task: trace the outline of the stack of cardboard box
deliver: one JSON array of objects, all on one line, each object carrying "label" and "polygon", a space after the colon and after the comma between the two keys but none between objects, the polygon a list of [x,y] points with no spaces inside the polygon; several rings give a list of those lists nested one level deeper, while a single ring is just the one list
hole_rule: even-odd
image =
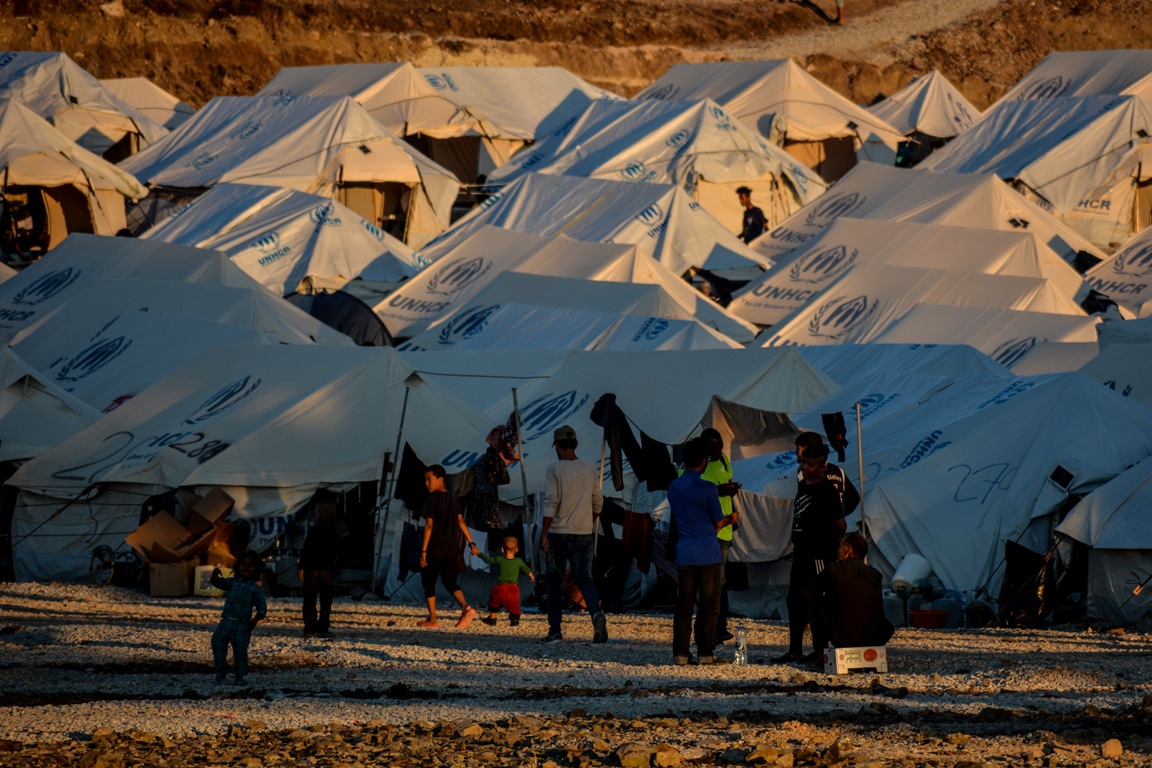
[{"label": "stack of cardboard box", "polygon": [[234,505],[233,499],[221,489],[214,488],[202,498],[191,494],[185,497],[184,507],[189,510],[186,523],[182,523],[169,511],[161,511],[140,526],[126,538],[127,543],[142,557],[149,562],[150,592],[153,596],[185,596],[192,592],[195,567],[201,564],[230,567],[235,563],[235,555],[232,549],[236,535],[236,526],[223,521]]}]

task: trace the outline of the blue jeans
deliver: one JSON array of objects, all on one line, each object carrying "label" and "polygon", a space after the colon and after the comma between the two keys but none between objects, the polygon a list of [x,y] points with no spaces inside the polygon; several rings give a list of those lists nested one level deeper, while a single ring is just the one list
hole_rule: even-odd
[{"label": "blue jeans", "polygon": [[549,633],[559,633],[561,629],[563,596],[561,585],[567,565],[571,567],[572,577],[581,591],[589,614],[594,615],[600,611],[600,604],[592,573],[594,535],[548,533],[549,553],[546,559],[547,577],[547,601]]}]

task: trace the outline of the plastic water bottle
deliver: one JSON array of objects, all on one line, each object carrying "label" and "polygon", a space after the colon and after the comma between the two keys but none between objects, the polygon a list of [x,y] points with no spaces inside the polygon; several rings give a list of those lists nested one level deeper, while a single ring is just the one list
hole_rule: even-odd
[{"label": "plastic water bottle", "polygon": [[735,643],[734,664],[741,666],[747,665],[748,661],[748,653],[747,634],[745,626],[741,625],[736,628],[734,635]]}]

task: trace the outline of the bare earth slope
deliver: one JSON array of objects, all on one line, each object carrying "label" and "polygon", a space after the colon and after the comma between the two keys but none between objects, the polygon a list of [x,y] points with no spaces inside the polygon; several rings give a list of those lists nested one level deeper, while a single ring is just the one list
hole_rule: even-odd
[{"label": "bare earth slope", "polygon": [[199,107],[211,96],[253,93],[283,66],[341,62],[406,60],[418,65],[557,65],[626,96],[634,93],[680,61],[795,57],[817,76],[857,102],[869,102],[906,84],[912,77],[938,67],[979,107],[985,107],[1046,55],[1055,50],[1104,49],[1148,46],[1148,0],[847,0],[848,25],[833,25],[834,0],[428,0],[290,0],[274,3],[261,0],[117,0],[103,5],[97,0],[0,0],[0,49],[65,51],[99,77],[145,76]]}]

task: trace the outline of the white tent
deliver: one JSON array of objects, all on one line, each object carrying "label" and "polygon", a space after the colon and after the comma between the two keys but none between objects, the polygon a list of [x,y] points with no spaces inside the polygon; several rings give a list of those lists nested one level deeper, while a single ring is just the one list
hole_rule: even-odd
[{"label": "white tent", "polygon": [[98,80],[65,54],[56,52],[9,51],[0,53],[0,99],[10,99],[22,102],[34,112],[50,122],[63,134],[88,150],[113,162],[117,162],[163,137],[168,131],[144,114],[116,96]]},{"label": "white tent", "polygon": [[473,181],[478,174],[487,174],[504,163],[523,146],[551,134],[583,111],[592,101],[604,99],[618,100],[619,96],[590,84],[561,67],[446,66],[418,68],[420,73],[435,92],[472,117],[471,125],[460,121],[440,127],[422,127],[419,132],[430,156],[447,167],[471,173],[470,177],[460,177],[467,182]]},{"label": "white tent", "polygon": [[[739,349],[739,344],[694,319],[671,319],[661,316],[633,315],[631,306],[609,311],[560,308],[538,304],[508,302],[497,305],[468,305],[430,330],[415,336],[398,347],[398,351],[437,351],[531,349],[638,350]],[[575,280],[565,279],[558,283],[562,292],[568,290]],[[532,295],[532,301],[548,302],[549,298]]]},{"label": "white tent", "polygon": [[[74,322],[90,322],[97,314],[103,323],[120,313],[132,310],[170,312],[181,306],[205,319],[233,324],[243,317],[245,322],[280,342],[295,344],[353,345],[351,340],[268,292],[221,253],[162,243],[87,235],[72,235],[46,258],[27,267],[16,277],[0,285],[0,339],[12,343],[59,314],[67,315],[73,302],[86,309],[72,317]],[[93,333],[99,329],[94,324],[88,327]]]},{"label": "white tent", "polygon": [[867,108],[870,113],[892,125],[907,138],[901,143],[896,162],[898,166],[907,167],[914,165],[980,120],[981,114],[939,70],[933,70],[927,74],[916,78],[898,92]]},{"label": "white tent", "polygon": [[920,164],[925,168],[948,173],[994,173],[1052,209],[1053,214],[1108,252],[1152,221],[1152,106],[1136,97],[1091,96],[1003,102],[987,112],[979,123]]},{"label": "white tent", "polygon": [[[1152,335],[1140,341],[1118,341],[1103,347],[1099,353],[1079,368],[1081,372],[1120,394],[1144,405],[1152,408]],[[1113,325],[1106,321],[1101,328]]]},{"label": "white tent", "polygon": [[765,346],[864,343],[876,340],[917,305],[926,304],[987,309],[1010,309],[1085,317],[1085,311],[1043,278],[951,272],[940,269],[926,269],[875,264],[856,268],[827,287],[819,299],[802,307],[784,318],[774,326],[764,342]]},{"label": "white tent", "polygon": [[806,244],[837,219],[845,217],[941,224],[1007,231],[1023,230],[1034,234],[1043,243],[1070,263],[1076,262],[1080,250],[1098,259],[1104,256],[1091,242],[1057,219],[1038,205],[1018,194],[994,175],[940,173],[919,168],[911,170],[889,168],[865,162],[856,168],[829,192],[753,242],[752,246],[767,258],[776,259],[783,253]]},{"label": "white tent", "polygon": [[904,138],[897,129],[822,84],[795,62],[789,59],[768,61],[738,61],[677,64],[638,95],[635,99],[682,100],[712,99],[733,116],[758,130],[762,135],[779,144],[829,182],[837,180],[854,165],[857,159],[890,165],[894,162],[897,145]]},{"label": "white tent", "polygon": [[[628,305],[633,313],[659,310],[666,319],[697,319],[737,341],[749,341],[755,334],[755,327],[726,312],[652,259],[637,245],[577,241],[563,235],[546,237],[483,226],[451,250],[443,253],[433,264],[373,307],[393,336],[408,337],[424,331],[463,306],[485,303],[477,296],[500,275],[510,272],[587,281],[619,286],[598,292],[601,297],[614,296],[623,304],[614,305],[604,297],[593,306],[565,304],[568,297],[553,294],[551,306],[612,311],[623,315]],[[503,291],[498,299],[491,297],[486,301],[548,304],[540,294]],[[641,295],[648,297],[643,310],[636,302]],[[593,285],[580,290],[582,296],[596,291]],[[625,282],[647,287],[624,288]],[[524,290],[536,290],[520,282]],[[539,290],[544,290],[544,281],[539,281]]]},{"label": "white tent", "polygon": [[0,175],[4,199],[10,203],[19,202],[27,206],[37,224],[49,235],[48,247],[53,248],[73,231],[112,234],[125,227],[125,200],[136,200],[147,195],[147,189],[129,174],[75,143],[27,107],[16,101],[0,102]]},{"label": "white tent", "polygon": [[1019,100],[1035,100],[1065,97],[1103,95],[1131,95],[1140,97],[1152,107],[1152,50],[1127,50],[1112,50],[1058,51],[1050,54],[1001,97],[997,104]]},{"label": "white tent", "polygon": [[381,228],[389,229],[416,248],[447,228],[460,183],[449,171],[430,161],[372,119],[364,109],[348,97],[216,97],[172,134],[120,165],[152,188],[193,197],[220,183],[235,182],[285,187],[333,198]]},{"label": "white tent", "polygon": [[[485,424],[474,411],[442,388],[419,380],[397,354],[389,349],[285,345],[208,349],[75,436],[22,466],[8,483],[23,490],[13,522],[17,578],[73,578],[86,571],[90,551],[100,543],[116,547],[138,524],[141,499],[179,486],[202,493],[213,487],[223,487],[237,502],[232,516],[253,522],[251,545],[259,550],[276,538],[300,507],[321,487],[345,488],[354,483],[379,479],[385,455],[393,452],[404,412],[403,439],[421,455],[438,455]],[[50,505],[61,512],[51,518],[43,510]],[[82,503],[63,504],[84,495]]]},{"label": "white tent", "polygon": [[1068,297],[1077,298],[1084,282],[1071,266],[1028,231],[1010,232],[943,225],[847,218],[839,218],[802,246],[781,255],[764,276],[752,281],[735,294],[728,308],[733,314],[761,325],[772,325],[802,306],[818,300],[827,286],[860,265],[879,264],[933,268],[954,272],[973,272],[1049,279]]},{"label": "white tent", "polygon": [[570,124],[524,151],[488,177],[489,186],[500,186],[528,172],[612,179],[644,183],[679,185],[720,221],[740,222],[743,212],[734,190],[746,185],[765,212],[771,227],[826,190],[824,181],[774,144],[769,144],[751,128],[730,116],[712,101],[622,101],[596,100]]},{"label": "white tent", "polygon": [[99,418],[99,412],[67,392],[51,381],[51,377],[40,372],[5,344],[0,350],[0,461],[24,460],[37,456],[74,435]]},{"label": "white tent", "polygon": [[1143,317],[1149,313],[1144,309],[1152,297],[1152,227],[1145,230],[1126,241],[1121,248],[1085,273],[1084,280],[1087,286],[1115,301],[1119,305]]},{"label": "white tent", "polygon": [[[543,491],[545,470],[556,457],[551,447],[553,430],[564,423],[574,427],[581,442],[582,457],[594,461],[603,432],[589,417],[599,397],[610,392],[634,428],[665,444],[679,444],[699,430],[702,420],[715,418],[714,398],[755,411],[779,413],[802,411],[837,389],[835,383],[809,365],[794,349],[635,352],[577,352],[568,354],[562,363],[523,383],[518,394],[528,493]],[[484,447],[485,430],[438,461],[451,471],[466,467]],[[513,397],[509,391],[484,410],[501,424],[513,410]],[[405,359],[415,359],[417,365],[436,365],[435,359],[450,356],[408,352]],[[522,493],[519,482],[500,487],[502,497],[521,503]]]},{"label": "white tent", "polygon": [[205,348],[279,343],[255,327],[269,321],[245,295],[253,289],[146,281],[106,281],[93,288],[103,296],[97,302],[81,296],[28,334],[22,335],[12,348],[56,385],[102,413],[114,410]]},{"label": "white tent", "polygon": [[[1087,589],[1085,604],[1089,617],[1112,622],[1137,623],[1152,610],[1152,590],[1144,590],[1152,578],[1152,528],[1149,524],[1149,511],[1152,507],[1152,459],[1145,459],[1090,493],[1072,509],[1056,529],[1057,533],[1087,546]],[[1071,558],[1079,556],[1073,551]]]},{"label": "white tent", "polygon": [[284,67],[255,95],[285,97],[318,96],[334,97],[347,96],[355,100],[379,123],[399,137],[461,123],[471,125],[474,119],[431,87],[411,64],[406,62],[368,62],[292,67]]},{"label": "white tent", "polygon": [[[997,362],[1018,373],[1021,362],[1045,353],[1048,345],[1054,343],[1084,343],[1096,347],[1096,326],[1100,318],[1092,317],[994,308],[990,309],[923,304],[914,307],[902,318],[891,325],[875,339],[876,343],[910,344],[923,343],[967,344],[983,352]],[[1071,361],[1068,367],[1046,370],[1076,371],[1080,364]]]},{"label": "white tent", "polygon": [[951,139],[969,128],[980,119],[981,113],[936,69],[927,74],[915,78],[900,91],[867,108],[869,112],[894,127],[904,136],[912,137],[916,134],[937,139]]},{"label": "white tent", "polygon": [[332,199],[284,188],[238,184],[220,184],[140,236],[145,239],[221,251],[255,279],[280,296],[297,292],[306,281],[341,286],[357,278],[382,283],[399,283],[419,271],[412,249]]},{"label": "white tent", "polygon": [[133,77],[101,80],[101,84],[111,93],[169,131],[175,129],[195,113],[195,108],[144,77]]},{"label": "white tent", "polygon": [[564,235],[578,241],[623,244],[633,244],[678,276],[693,266],[748,279],[769,262],[758,255],[684,192],[675,186],[529,174],[511,183],[417,254],[432,264],[487,225],[543,236]]},{"label": "white tent", "polygon": [[581,310],[627,316],[696,322],[714,328],[725,342],[722,347],[734,346],[733,342],[749,342],[755,335],[755,329],[737,318],[727,314],[723,309],[685,284],[686,291],[670,291],[660,282],[618,282],[560,277],[509,270],[496,276],[455,313],[430,325],[427,332],[451,337],[455,333],[471,331],[477,335],[489,316],[508,304],[525,304],[530,300],[535,307]]}]

